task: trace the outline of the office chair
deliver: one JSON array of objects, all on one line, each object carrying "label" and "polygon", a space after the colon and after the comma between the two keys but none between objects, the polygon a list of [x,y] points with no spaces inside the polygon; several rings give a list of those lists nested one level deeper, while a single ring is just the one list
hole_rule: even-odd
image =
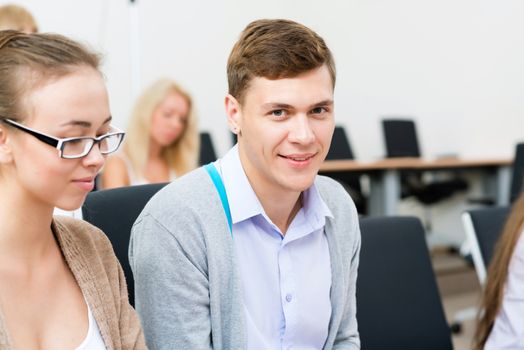
[{"label": "office chair", "polygon": [[[404,198],[411,196],[415,197],[419,202],[427,206],[434,204],[450,197],[457,192],[467,190],[468,184],[465,180],[455,177],[450,179],[427,182],[423,182],[422,173],[417,171],[408,171],[401,173],[401,197]],[[388,158],[401,157],[421,157],[419,145],[414,121],[409,119],[383,119],[382,124],[386,150],[386,154]],[[431,227],[430,219],[426,220],[426,228],[430,231]]]},{"label": "office chair", "polygon": [[[329,176],[333,178],[341,183],[346,189],[354,201],[359,213],[364,214],[366,213],[366,199],[362,192],[360,181],[360,175],[353,172],[340,172]],[[346,133],[344,127],[340,126],[336,126],[334,132],[331,143],[330,148],[326,157],[326,160],[352,160],[355,158]]]},{"label": "office chair", "polygon": [[[462,219],[467,241],[469,244],[474,267],[481,287],[484,286],[487,275],[487,269],[493,255],[495,247],[510,211],[510,207],[506,206],[500,206],[498,207],[492,207],[469,210],[462,214]],[[460,333],[462,329],[462,322],[473,319],[479,314],[479,309],[475,306],[459,310],[454,316],[451,326],[453,333]]]},{"label": "office chair", "polygon": [[[510,186],[509,200],[512,204],[518,197],[521,194],[523,185],[524,177],[524,143],[518,143],[515,148],[515,150],[512,168],[512,176]],[[482,204],[490,205],[494,205],[496,202],[495,198],[488,200],[483,200]]]},{"label": "office chair", "polygon": [[150,198],[158,191],[166,185],[166,183],[161,183],[157,184],[152,184],[124,187],[98,191],[89,193],[82,207],[82,211],[83,219],[88,222],[101,229],[107,236],[111,242],[116,255],[123,269],[127,284],[130,304],[134,306],[134,281],[128,258],[128,250],[131,228],[134,222]]},{"label": "office chair", "polygon": [[421,157],[419,145],[414,121],[407,119],[383,119],[382,122],[387,158],[402,157],[415,157],[417,158]]},{"label": "office chair", "polygon": [[354,155],[348,139],[347,135],[343,126],[336,126],[333,135],[331,143],[330,148],[326,157],[327,160],[335,160],[354,159]]},{"label": "office chair", "polygon": [[369,350],[397,349],[408,350],[452,350],[451,333],[446,320],[428,250],[426,243],[424,229],[419,219],[411,217],[369,217],[360,219],[361,236],[362,240],[356,294],[358,325],[362,348]]},{"label": "office chair", "polygon": [[210,133],[206,132],[200,132],[200,148],[199,161],[199,165],[204,165],[214,161],[217,159],[216,153],[213,144]]},{"label": "office chair", "polygon": [[510,202],[513,203],[520,194],[522,190],[522,186],[524,178],[524,143],[520,143],[516,145],[515,155],[514,158],[513,167],[512,180],[510,190]]},{"label": "office chair", "polygon": [[498,207],[492,207],[470,210],[463,212],[462,219],[467,239],[470,244],[473,261],[480,284],[484,285],[487,273],[487,267],[488,267],[494,252],[494,249],[510,211],[510,206],[500,206]]}]

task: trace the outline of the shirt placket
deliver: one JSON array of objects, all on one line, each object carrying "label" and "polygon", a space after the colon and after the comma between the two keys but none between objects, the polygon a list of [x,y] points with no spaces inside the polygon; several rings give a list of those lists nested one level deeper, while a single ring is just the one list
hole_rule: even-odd
[{"label": "shirt placket", "polygon": [[291,350],[293,346],[297,323],[297,297],[296,284],[294,280],[293,266],[289,251],[289,247],[283,242],[279,252],[278,260],[280,275],[280,291],[284,326],[283,324],[282,345],[282,350]]}]

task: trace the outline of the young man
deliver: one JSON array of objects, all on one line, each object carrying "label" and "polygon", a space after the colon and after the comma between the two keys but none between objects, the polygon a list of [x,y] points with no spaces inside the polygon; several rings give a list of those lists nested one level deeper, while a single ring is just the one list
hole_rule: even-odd
[{"label": "young man", "polygon": [[353,202],[338,182],[316,175],[329,149],[334,126],[333,103],[335,68],[332,55],[321,37],[301,24],[286,20],[258,20],[247,26],[231,52],[228,62],[229,93],[224,100],[230,129],[238,135],[238,144],[213,165],[217,182],[224,185],[221,196],[206,168],[200,168],[170,184],[151,200],[134,225],[130,249],[130,260],[135,279],[136,307],[141,318],[148,346],[155,349],[360,349],[356,318],[355,290],[360,242],[358,219]]}]

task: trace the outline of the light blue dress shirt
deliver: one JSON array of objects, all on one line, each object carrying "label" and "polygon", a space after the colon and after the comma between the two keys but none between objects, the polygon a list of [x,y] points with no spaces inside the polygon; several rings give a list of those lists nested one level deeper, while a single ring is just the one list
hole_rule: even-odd
[{"label": "light blue dress shirt", "polygon": [[330,292],[331,286],[331,265],[327,239],[324,232],[325,216],[333,217],[331,212],[322,199],[315,185],[302,193],[302,207],[291,222],[285,237],[266,214],[250,184],[241,164],[237,145],[216,163],[223,180],[231,210],[233,229],[233,240],[237,254],[242,283],[244,308],[247,328],[248,349],[321,349],[326,341],[331,314]]}]

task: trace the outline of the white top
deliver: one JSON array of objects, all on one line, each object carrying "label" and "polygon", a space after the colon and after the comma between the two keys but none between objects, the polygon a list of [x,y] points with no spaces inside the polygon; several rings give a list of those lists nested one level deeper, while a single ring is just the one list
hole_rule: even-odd
[{"label": "white top", "polygon": [[106,350],[105,344],[101,336],[99,328],[95,319],[88,304],[87,303],[89,326],[88,331],[86,336],[82,343],[74,350]]},{"label": "white top", "polygon": [[302,206],[291,223],[286,234],[282,234],[280,230],[267,215],[250,184],[240,161],[236,145],[216,164],[220,167],[229,202],[233,226],[232,232],[241,276],[243,291],[243,305],[247,329],[247,350],[284,349],[321,349],[326,342],[331,314],[331,264],[328,244],[324,229],[326,216],[334,217],[320,196],[318,190],[314,184],[302,193]]},{"label": "white top", "polygon": [[81,219],[83,218],[82,211],[81,207],[75,210],[71,211],[64,210],[56,207],[54,209],[53,215],[67,216],[82,220]]},{"label": "white top", "polygon": [[510,262],[507,281],[506,282],[501,308],[498,314],[491,332],[485,344],[485,350],[524,349],[524,235],[522,232]]},{"label": "white top", "polygon": [[[134,170],[132,166],[132,164],[128,157],[122,152],[121,152],[117,155],[123,160],[126,165],[129,181],[129,185],[131,186],[138,185],[142,185],[151,183],[151,182],[144,178],[141,174],[137,174]],[[176,173],[171,169],[170,168],[169,177],[169,181],[173,181],[176,177]]]}]

